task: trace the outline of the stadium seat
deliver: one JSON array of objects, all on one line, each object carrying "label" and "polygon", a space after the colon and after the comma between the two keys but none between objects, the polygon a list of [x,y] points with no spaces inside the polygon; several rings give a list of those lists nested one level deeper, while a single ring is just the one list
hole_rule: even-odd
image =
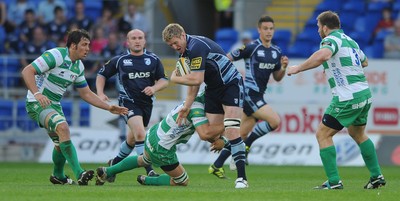
[{"label": "stadium seat", "polygon": [[80,117],[79,124],[80,126],[89,127],[90,125],[90,104],[84,101],[80,101],[79,105],[80,111]]},{"label": "stadium seat", "polygon": [[238,41],[238,33],[235,29],[231,28],[220,28],[222,29],[218,29],[215,34],[215,40],[222,48],[225,52],[228,52],[233,45]]},{"label": "stadium seat", "polygon": [[6,34],[5,30],[3,26],[0,26],[0,54],[4,53],[4,48],[5,48],[4,46],[6,38]]},{"label": "stadium seat", "polygon": [[5,131],[13,127],[13,106],[14,104],[12,100],[0,99],[0,131]]},{"label": "stadium seat", "polygon": [[28,115],[25,106],[25,99],[22,99],[17,101],[17,111],[16,126],[23,131],[28,132],[30,132],[38,128],[40,128],[39,127],[36,122],[34,122]]},{"label": "stadium seat", "polygon": [[85,7],[85,14],[91,19],[97,19],[101,17],[102,13],[102,7],[103,9],[102,1],[86,0],[84,1]]},{"label": "stadium seat", "polygon": [[73,107],[73,101],[71,100],[62,100],[61,103],[61,107],[62,105],[63,112],[68,124],[71,126],[73,125],[72,121]]},{"label": "stadium seat", "polygon": [[0,57],[0,70],[1,76],[0,74],[1,81],[1,85],[7,87],[11,87],[16,86],[18,85],[20,81],[20,77],[19,72],[20,66],[19,62],[16,58],[10,57]]},{"label": "stadium seat", "polygon": [[352,32],[347,35],[357,42],[360,48],[362,49],[366,47],[367,47],[367,46],[369,42],[369,38],[368,38],[361,32]]},{"label": "stadium seat", "polygon": [[312,45],[310,41],[301,39],[297,39],[295,43],[288,49],[288,54],[287,54],[289,58],[305,58],[310,56],[312,52]]},{"label": "stadium seat", "polygon": [[252,28],[247,30],[248,31],[252,34],[252,39],[255,40],[259,38],[259,36],[258,29],[256,28]]},{"label": "stadium seat", "polygon": [[325,0],[323,1],[316,6],[315,11],[315,12],[320,13],[327,10],[331,10],[337,12],[339,12],[341,8],[340,7],[341,3],[336,1],[329,0]]},{"label": "stadium seat", "polygon": [[288,50],[291,39],[291,35],[292,35],[291,31],[288,29],[276,29],[273,38],[272,43],[280,47],[281,49],[283,54],[287,54],[287,50]]}]

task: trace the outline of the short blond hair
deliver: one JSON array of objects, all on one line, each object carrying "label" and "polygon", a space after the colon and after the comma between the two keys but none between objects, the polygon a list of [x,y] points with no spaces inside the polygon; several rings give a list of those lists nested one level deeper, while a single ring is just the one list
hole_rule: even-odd
[{"label": "short blond hair", "polygon": [[164,42],[168,42],[170,40],[175,37],[179,37],[185,32],[184,28],[180,25],[176,23],[172,23],[168,25],[167,25],[162,32],[162,37]]}]

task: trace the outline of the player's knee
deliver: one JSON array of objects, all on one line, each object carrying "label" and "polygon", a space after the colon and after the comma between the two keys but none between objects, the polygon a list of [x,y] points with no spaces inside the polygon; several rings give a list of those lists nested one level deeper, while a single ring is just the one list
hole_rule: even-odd
[{"label": "player's knee", "polygon": [[172,178],[174,184],[181,186],[187,186],[189,181],[189,177],[187,173],[186,172],[185,170],[180,176]]},{"label": "player's knee", "polygon": [[55,112],[48,115],[50,116],[47,123],[48,127],[48,128],[51,132],[64,133],[69,132],[68,124],[66,123],[66,119],[61,115]]}]

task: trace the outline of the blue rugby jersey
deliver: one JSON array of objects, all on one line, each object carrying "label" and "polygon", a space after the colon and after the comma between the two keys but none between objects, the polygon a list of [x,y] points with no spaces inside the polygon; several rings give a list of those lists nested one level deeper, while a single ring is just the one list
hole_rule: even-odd
[{"label": "blue rugby jersey", "polygon": [[141,91],[148,86],[153,86],[157,80],[162,79],[168,79],[164,72],[164,68],[159,58],[153,53],[149,51],[145,50],[143,55],[139,56],[131,55],[129,51],[127,53],[113,57],[112,59],[105,63],[103,67],[100,70],[98,74],[103,76],[107,79],[113,76],[113,75],[117,75],[117,81],[119,85],[119,94],[120,98],[129,99],[133,100],[136,103],[147,105],[152,105],[154,97],[147,96],[147,95]]},{"label": "blue rugby jersey", "polygon": [[277,46],[272,44],[269,48],[265,48],[259,38],[251,43],[238,49],[232,51],[230,54],[234,60],[244,59],[245,63],[245,77],[244,84],[245,88],[254,90],[255,91],[263,93],[266,91],[268,82],[271,74],[276,71],[281,69],[281,62],[280,62],[282,54],[280,48]]}]

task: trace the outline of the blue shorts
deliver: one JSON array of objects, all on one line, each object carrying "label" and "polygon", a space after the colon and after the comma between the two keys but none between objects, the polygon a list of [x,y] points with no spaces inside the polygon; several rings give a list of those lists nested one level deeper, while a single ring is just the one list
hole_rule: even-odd
[{"label": "blue shorts", "polygon": [[121,99],[120,97],[119,101],[119,105],[124,107],[128,108],[128,114],[123,116],[126,122],[130,118],[137,115],[142,116],[143,120],[143,123],[144,127],[147,127],[149,123],[151,116],[153,105],[146,105],[138,104],[131,100],[127,99]]},{"label": "blue shorts", "polygon": [[257,92],[250,90],[245,90],[245,99],[243,107],[243,111],[247,116],[251,116],[251,115],[262,107],[267,104],[267,103],[264,98],[264,93]]},{"label": "blue shorts", "polygon": [[226,85],[223,86],[218,88],[207,88],[206,86],[205,93],[205,109],[206,113],[219,114],[224,114],[223,106],[222,105],[228,106],[232,106],[243,107],[244,92],[243,91],[243,80],[241,79],[237,79],[232,81]]}]

